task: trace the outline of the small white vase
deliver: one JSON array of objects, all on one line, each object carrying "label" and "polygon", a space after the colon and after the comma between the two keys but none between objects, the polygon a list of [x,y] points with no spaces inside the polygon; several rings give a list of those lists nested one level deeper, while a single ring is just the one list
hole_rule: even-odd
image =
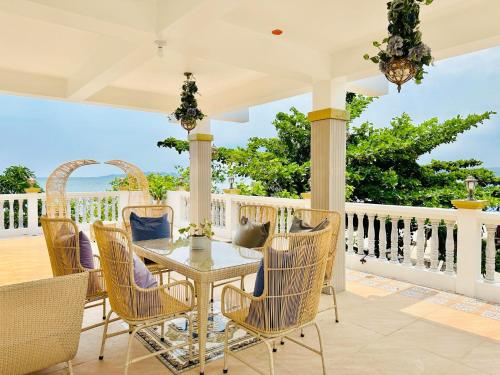
[{"label": "small white vase", "polygon": [[190,238],[191,244],[191,248],[194,250],[203,250],[207,248],[207,244],[209,240],[208,237],[204,236],[191,236]]}]

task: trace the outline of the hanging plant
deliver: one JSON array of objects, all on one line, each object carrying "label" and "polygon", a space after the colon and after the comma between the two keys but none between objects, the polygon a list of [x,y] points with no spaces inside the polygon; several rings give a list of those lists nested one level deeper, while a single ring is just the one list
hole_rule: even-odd
[{"label": "hanging plant", "polygon": [[206,116],[198,107],[197,101],[195,96],[198,94],[198,88],[192,73],[187,72],[183,74],[187,77],[182,86],[181,97],[181,104],[175,111],[173,114],[178,121],[180,121],[182,127],[188,131],[188,133],[196,127],[196,121],[201,120]]},{"label": "hanging plant", "polygon": [[425,71],[423,66],[429,66],[432,62],[431,49],[421,41],[422,35],[419,29],[420,19],[419,21],[420,3],[427,5],[431,4],[433,0],[392,0],[387,3],[389,25],[388,26],[388,37],[384,38],[382,42],[374,41],[372,45],[379,49],[377,55],[371,57],[368,53],[364,55],[364,59],[369,60],[375,63],[379,64],[379,68],[389,81],[395,83],[398,87],[398,93],[401,89],[401,85],[413,78],[417,84],[421,83]]}]

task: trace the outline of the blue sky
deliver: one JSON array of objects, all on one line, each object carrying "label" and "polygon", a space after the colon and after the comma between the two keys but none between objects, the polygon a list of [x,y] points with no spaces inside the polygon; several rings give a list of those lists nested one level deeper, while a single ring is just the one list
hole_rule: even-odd
[{"label": "blue sky", "polygon": [[[119,109],[99,106],[16,96],[0,95],[0,171],[10,165],[19,164],[28,166],[39,176],[46,176],[58,165],[68,160],[87,158],[99,160],[122,159],[136,164],[146,171],[172,171],[177,164],[186,165],[188,161],[187,155],[180,156],[176,152],[156,147],[156,142],[170,136],[185,138],[185,133],[179,126],[170,124],[165,116],[161,114]],[[378,127],[386,126],[392,117],[406,111],[417,123],[434,116],[444,120],[458,114],[463,115],[491,110],[500,111],[500,47],[486,50],[438,62],[429,71],[421,85],[410,83],[404,85],[399,95],[392,84],[389,94],[376,100],[355,124],[368,120]],[[287,111],[292,105],[304,112],[310,111],[312,103],[310,94],[307,94],[250,108],[250,121],[245,124],[215,122],[212,128],[216,145],[232,146],[245,144],[248,138],[256,135],[264,137],[273,136],[275,132],[271,122],[278,111]],[[461,136],[455,143],[441,146],[429,155],[422,157],[422,163],[432,158],[451,160],[463,158],[476,158],[484,161],[485,165],[491,167],[500,167],[500,113],[483,125]],[[121,173],[116,168],[104,166],[93,166],[79,169],[74,176],[92,176]]]}]

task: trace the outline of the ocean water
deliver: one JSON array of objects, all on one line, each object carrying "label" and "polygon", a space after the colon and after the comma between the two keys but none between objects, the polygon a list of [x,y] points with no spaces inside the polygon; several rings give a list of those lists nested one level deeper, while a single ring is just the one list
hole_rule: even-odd
[{"label": "ocean water", "polygon": [[[67,192],[95,192],[108,191],[112,189],[110,184],[113,179],[117,177],[122,177],[125,175],[107,175],[109,176],[86,177],[70,177],[67,184]],[[48,177],[37,177],[37,181],[40,186],[45,190],[45,185]]]}]

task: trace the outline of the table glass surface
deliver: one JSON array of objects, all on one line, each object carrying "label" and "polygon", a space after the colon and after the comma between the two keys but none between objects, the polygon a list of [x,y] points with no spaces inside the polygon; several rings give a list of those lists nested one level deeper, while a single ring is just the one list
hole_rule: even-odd
[{"label": "table glass surface", "polygon": [[258,251],[242,247],[229,243],[212,240],[207,240],[204,249],[191,249],[190,243],[190,239],[160,239],[140,241],[134,241],[134,245],[141,247],[160,256],[167,258],[171,261],[190,267],[201,272],[207,272],[219,270],[226,268],[248,265],[259,262],[262,257],[262,253]]}]

